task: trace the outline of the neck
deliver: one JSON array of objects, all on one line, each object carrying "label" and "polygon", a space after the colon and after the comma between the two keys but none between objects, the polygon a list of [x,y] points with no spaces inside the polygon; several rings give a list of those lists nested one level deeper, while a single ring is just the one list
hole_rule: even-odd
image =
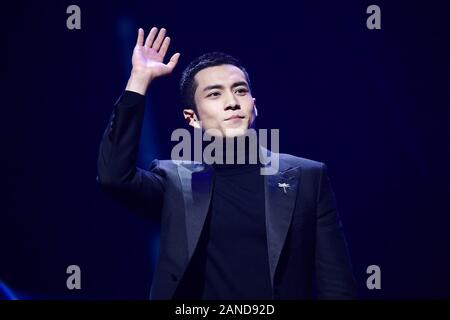
[{"label": "neck", "polygon": [[213,166],[221,168],[224,167],[249,166],[260,166],[259,157],[259,149],[260,147],[256,135],[246,135],[248,136],[228,137],[223,137],[217,136],[211,137],[211,141],[204,141],[204,151],[205,147],[209,146],[208,152],[214,159]]}]

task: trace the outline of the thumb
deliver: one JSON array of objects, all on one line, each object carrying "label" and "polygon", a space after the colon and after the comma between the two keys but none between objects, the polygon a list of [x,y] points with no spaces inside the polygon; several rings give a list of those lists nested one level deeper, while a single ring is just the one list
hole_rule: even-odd
[{"label": "thumb", "polygon": [[169,62],[168,61],[167,65],[171,71],[173,70],[178,62],[180,55],[180,53],[175,53],[171,58]]}]

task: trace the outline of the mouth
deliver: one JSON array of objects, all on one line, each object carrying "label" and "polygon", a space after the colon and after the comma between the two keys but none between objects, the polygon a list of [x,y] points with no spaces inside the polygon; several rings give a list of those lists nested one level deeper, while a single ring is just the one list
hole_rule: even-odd
[{"label": "mouth", "polygon": [[225,121],[237,119],[242,119],[246,116],[234,115],[226,119],[225,120]]}]

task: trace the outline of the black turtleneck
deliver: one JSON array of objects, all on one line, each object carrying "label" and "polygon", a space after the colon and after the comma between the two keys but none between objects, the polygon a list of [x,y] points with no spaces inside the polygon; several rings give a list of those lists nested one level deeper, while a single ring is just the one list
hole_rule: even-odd
[{"label": "black turtleneck", "polygon": [[[265,218],[264,176],[260,174],[261,164],[224,164],[212,164],[214,172],[214,183],[211,204],[198,246],[177,292],[176,298],[207,299],[272,299],[268,258]],[[247,144],[245,149],[247,162],[249,149]]]}]

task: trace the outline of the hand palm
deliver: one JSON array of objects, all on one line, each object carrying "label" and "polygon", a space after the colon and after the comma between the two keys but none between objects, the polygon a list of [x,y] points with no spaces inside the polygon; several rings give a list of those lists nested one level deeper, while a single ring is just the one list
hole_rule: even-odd
[{"label": "hand palm", "polygon": [[153,76],[159,76],[170,72],[169,68],[163,62],[163,56],[154,49],[143,46],[136,46],[133,53],[132,62],[134,68],[138,68],[147,72],[151,72]]}]

